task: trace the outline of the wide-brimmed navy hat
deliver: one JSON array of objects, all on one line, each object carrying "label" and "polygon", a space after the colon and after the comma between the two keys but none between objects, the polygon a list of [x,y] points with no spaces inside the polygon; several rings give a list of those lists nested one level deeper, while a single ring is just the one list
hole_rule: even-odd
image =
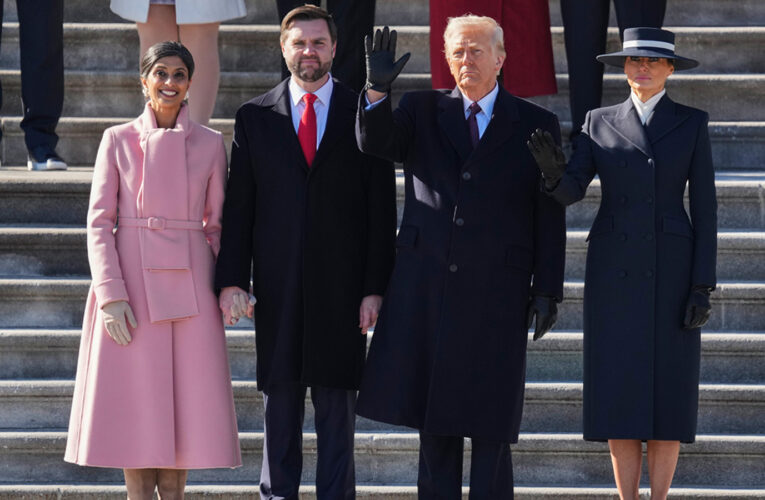
[{"label": "wide-brimmed navy hat", "polygon": [[658,28],[642,27],[624,29],[623,38],[623,51],[599,55],[595,58],[600,62],[614,66],[623,67],[625,58],[630,56],[639,57],[656,57],[672,59],[676,70],[686,70],[698,66],[698,61],[676,55],[674,41],[676,36],[670,31]]}]

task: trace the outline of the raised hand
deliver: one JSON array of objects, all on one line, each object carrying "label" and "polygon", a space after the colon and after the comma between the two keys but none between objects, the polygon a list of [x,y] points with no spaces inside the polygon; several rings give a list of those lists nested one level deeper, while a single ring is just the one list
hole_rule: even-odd
[{"label": "raised hand", "polygon": [[538,128],[532,133],[527,145],[538,166],[542,173],[547,188],[551,189],[555,187],[565,172],[566,164],[566,160],[565,155],[561,149],[555,142],[551,134]]},{"label": "raised hand", "polygon": [[405,54],[395,61],[395,55],[397,36],[397,32],[385,26],[383,30],[377,29],[372,40],[367,34],[365,41],[367,81],[366,88],[385,93],[389,92],[392,83],[400,73],[412,54]]}]

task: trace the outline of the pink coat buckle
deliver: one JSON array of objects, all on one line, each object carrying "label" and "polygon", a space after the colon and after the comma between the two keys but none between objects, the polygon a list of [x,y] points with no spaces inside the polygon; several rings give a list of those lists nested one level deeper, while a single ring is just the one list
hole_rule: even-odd
[{"label": "pink coat buckle", "polygon": [[160,230],[165,229],[166,224],[164,218],[158,217],[148,217],[148,228],[154,230]]}]

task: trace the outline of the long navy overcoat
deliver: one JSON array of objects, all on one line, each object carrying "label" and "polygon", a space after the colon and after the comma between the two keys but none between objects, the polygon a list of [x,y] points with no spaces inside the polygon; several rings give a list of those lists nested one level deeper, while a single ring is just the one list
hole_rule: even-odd
[{"label": "long navy overcoat", "polygon": [[[700,330],[681,329],[688,292],[693,285],[715,287],[717,205],[706,112],[675,103],[665,94],[644,128],[630,99],[619,105],[597,109],[588,113],[579,142],[562,181],[551,195],[566,206],[581,199],[596,173],[601,180],[602,202],[589,234],[584,297],[584,438],[591,440],[624,439],[694,441],[697,420],[700,346]],[[682,202],[687,182],[689,195],[690,220]]]},{"label": "long navy overcoat", "polygon": [[565,209],[540,191],[538,170],[525,142],[535,127],[551,129],[559,139],[558,119],[550,112],[499,89],[491,120],[476,149],[472,150],[460,92],[456,89],[449,94],[433,90],[404,94],[397,110],[392,112],[389,98],[369,112],[360,105],[357,133],[361,150],[404,164],[406,202],[398,238],[396,261],[370,349],[356,412],[376,420],[422,429],[432,434],[475,437],[507,442],[517,442],[523,404],[527,334],[526,309],[531,293],[561,297],[565,251]]}]

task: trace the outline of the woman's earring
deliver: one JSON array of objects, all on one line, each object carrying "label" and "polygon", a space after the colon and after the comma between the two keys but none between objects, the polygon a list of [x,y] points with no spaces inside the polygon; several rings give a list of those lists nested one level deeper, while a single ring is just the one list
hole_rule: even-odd
[{"label": "woman's earring", "polygon": [[149,98],[148,88],[147,87],[142,85],[142,92],[145,98]]}]

